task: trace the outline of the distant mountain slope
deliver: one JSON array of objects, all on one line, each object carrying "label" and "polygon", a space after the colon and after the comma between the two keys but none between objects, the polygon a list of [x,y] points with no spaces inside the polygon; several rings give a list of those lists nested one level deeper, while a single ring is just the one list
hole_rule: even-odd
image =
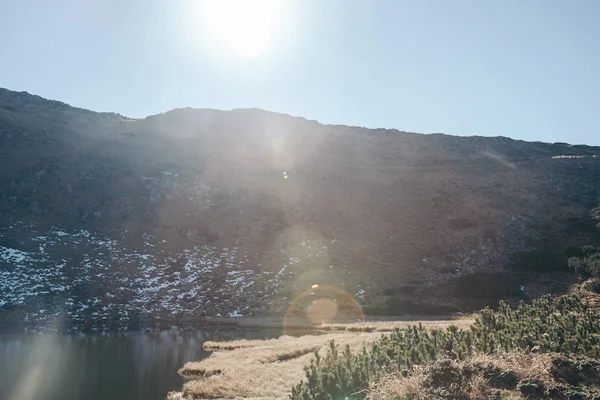
[{"label": "distant mountain slope", "polygon": [[[63,312],[65,301],[95,309],[103,307],[118,314],[133,308],[148,318],[160,314],[165,319],[194,315],[282,313],[290,300],[315,283],[336,286],[357,297],[367,312],[389,314],[437,312],[478,307],[501,298],[519,298],[566,284],[562,260],[571,247],[598,242],[590,210],[600,202],[600,148],[518,141],[502,137],[492,138],[417,134],[391,130],[325,125],[305,119],[253,109],[228,111],[180,109],[142,119],[130,119],[117,114],[92,112],[25,93],[0,89],[0,322],[29,313],[39,301],[55,304],[56,313]],[[197,276],[175,291],[164,285],[154,293],[141,290],[147,284],[141,281],[120,291],[110,288],[112,275],[102,277],[102,293],[74,292],[73,278],[82,275],[85,258],[110,274],[138,276],[156,283],[159,271],[168,267],[171,283],[188,268],[215,268],[231,278],[238,271],[262,277],[244,292],[231,285],[225,290],[234,301],[228,306],[207,306],[220,302],[217,294],[225,282]],[[16,270],[23,276],[64,263],[66,271],[61,292],[55,285],[40,293],[15,277]],[[73,243],[58,246],[55,232],[64,232],[68,238],[88,233],[105,241],[114,239],[136,273],[124,267],[123,258],[107,256],[114,250],[88,243],[85,251]],[[172,304],[178,304],[177,294],[202,291],[186,300],[195,304],[181,312],[159,304],[166,295]],[[51,256],[41,249],[40,237],[55,240]],[[134,263],[131,254],[148,255],[148,263]],[[100,282],[92,275],[89,286]],[[20,290],[31,294],[21,300]],[[69,310],[81,317],[83,310]]]}]

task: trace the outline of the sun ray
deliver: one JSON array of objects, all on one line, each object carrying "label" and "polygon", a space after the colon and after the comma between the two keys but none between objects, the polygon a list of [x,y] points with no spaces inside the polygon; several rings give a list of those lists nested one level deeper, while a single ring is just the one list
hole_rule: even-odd
[{"label": "sun ray", "polygon": [[202,21],[212,40],[220,42],[219,44],[241,56],[251,58],[258,57],[269,49],[272,33],[281,11],[281,0],[203,0],[200,9]]}]

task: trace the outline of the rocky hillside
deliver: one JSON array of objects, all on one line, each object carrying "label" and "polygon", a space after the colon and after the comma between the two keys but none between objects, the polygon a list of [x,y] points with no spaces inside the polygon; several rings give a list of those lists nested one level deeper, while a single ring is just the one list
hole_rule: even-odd
[{"label": "rocky hillside", "polygon": [[97,113],[25,93],[0,89],[0,325],[6,328],[28,320],[32,327],[60,315],[72,327],[137,326],[159,320],[170,323],[219,315],[282,314],[292,299],[315,283],[337,287],[356,297],[368,314],[396,315],[467,310],[504,298],[516,299],[566,287],[571,278],[563,269],[571,248],[599,241],[590,212],[600,201],[600,148],[559,143],[531,143],[504,138],[458,137],[439,134],[425,135],[393,130],[324,125],[306,119],[252,109],[228,111],[179,109],[137,120],[110,113]]}]

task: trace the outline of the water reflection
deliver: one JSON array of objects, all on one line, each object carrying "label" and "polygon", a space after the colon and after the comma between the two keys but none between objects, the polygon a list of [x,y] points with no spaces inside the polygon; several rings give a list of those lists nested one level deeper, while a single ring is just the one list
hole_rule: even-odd
[{"label": "water reflection", "polygon": [[176,372],[185,362],[202,359],[210,355],[201,348],[204,342],[210,340],[263,339],[281,336],[281,330],[243,331],[231,330],[224,331],[105,334],[41,335],[0,335],[0,399],[17,400],[114,399],[143,400],[164,399],[169,391],[181,388],[183,382]]}]

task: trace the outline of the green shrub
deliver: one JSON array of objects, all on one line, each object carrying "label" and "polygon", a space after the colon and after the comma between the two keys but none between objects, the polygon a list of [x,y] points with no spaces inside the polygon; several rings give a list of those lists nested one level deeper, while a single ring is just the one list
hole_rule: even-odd
[{"label": "green shrub", "polygon": [[586,246],[582,248],[583,254],[581,257],[573,257],[569,258],[568,263],[569,268],[573,270],[576,273],[586,277],[600,277],[600,248],[593,246]]},{"label": "green shrub", "polygon": [[554,300],[548,295],[527,304],[522,301],[514,311],[506,302],[500,302],[498,312],[487,308],[482,311],[470,329],[460,329],[455,326],[444,329],[427,330],[421,325],[411,326],[404,330],[397,330],[377,341],[357,354],[352,354],[347,346],[343,353],[332,341],[327,356],[322,357],[315,353],[315,359],[305,369],[306,379],[292,389],[291,400],[361,399],[370,383],[395,370],[411,369],[415,365],[420,365],[443,359],[462,360],[476,353],[490,353],[522,349],[599,357],[600,353],[600,325],[596,316],[579,296],[573,295],[560,297]]}]

